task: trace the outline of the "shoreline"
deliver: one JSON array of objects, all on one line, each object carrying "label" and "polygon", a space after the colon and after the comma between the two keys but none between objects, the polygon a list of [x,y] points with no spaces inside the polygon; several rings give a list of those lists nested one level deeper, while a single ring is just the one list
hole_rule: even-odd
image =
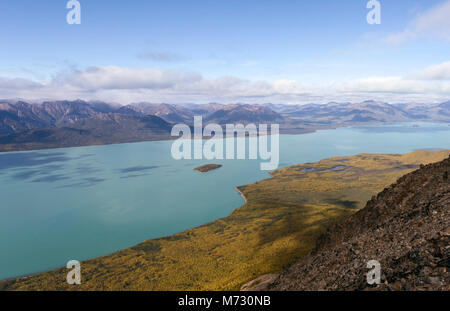
[{"label": "shoreline", "polygon": [[240,195],[244,200],[245,204],[244,205],[248,203],[248,201],[244,194],[243,193],[239,188],[240,187],[236,186],[235,189]]},{"label": "shoreline", "polygon": [[[34,273],[30,274],[27,274],[9,278],[4,279],[0,279],[0,283],[14,280],[18,279],[20,280],[24,280],[39,274],[45,273],[60,269],[65,267],[57,267],[52,269],[51,269]],[[241,206],[237,208],[237,209],[241,208],[247,204],[248,200],[245,196],[242,191],[239,190],[239,186],[234,187],[234,188],[244,200],[244,204]],[[173,235],[179,234],[192,229],[203,226],[209,224],[207,223],[196,227],[189,228],[184,231],[180,232],[167,236],[168,237],[175,236]],[[111,253],[107,254],[97,257],[87,259],[87,260],[91,260],[114,254],[115,252]],[[117,251],[116,252],[123,250],[129,248],[128,246],[127,248],[121,249]],[[144,240],[144,241],[138,243],[137,245],[146,241],[148,240]],[[211,222],[217,221],[219,219],[216,219]],[[131,247],[136,246],[134,245],[133,245],[129,247]],[[159,239],[160,238],[156,238],[154,239]],[[232,211],[232,212],[236,210],[236,209]],[[160,237],[163,238],[165,237]]]},{"label": "shoreline", "polygon": [[[48,272],[61,268],[56,267],[49,270],[42,271],[34,273],[16,276],[17,277],[11,277],[4,279],[0,279],[0,282],[17,279],[25,279],[34,275]],[[244,204],[243,204],[232,211],[233,212],[238,209],[249,203],[248,199],[244,194],[239,188],[244,186],[234,186],[235,190],[237,191],[244,201]],[[89,260],[99,258],[113,254],[114,252],[109,254],[105,254],[97,257],[86,259]],[[117,143],[120,144],[127,144],[142,143],[140,142],[130,142],[126,143]],[[292,164],[282,169],[284,169],[293,166],[299,165],[297,164]],[[421,148],[413,151],[418,151],[422,150],[427,151],[429,150]],[[82,146],[84,147],[88,147],[103,146],[101,145],[96,145],[92,146]],[[301,135],[299,134],[279,134],[282,135]],[[181,233],[180,232],[169,235],[168,237]],[[30,152],[33,150],[28,150],[26,151],[17,151],[20,152]],[[129,248],[128,247],[121,249],[117,250],[116,252]],[[193,227],[192,228],[188,228],[185,230],[191,230],[197,227]],[[79,148],[77,147],[62,147],[65,148]],[[142,242],[135,244],[137,245],[148,240],[143,240]],[[447,150],[446,148],[442,149],[438,149],[442,151]],[[165,141],[165,140],[158,140],[158,142]],[[211,222],[218,220],[217,218]],[[146,142],[153,142],[151,141],[143,141]],[[116,145],[114,144],[107,144],[110,145]],[[57,150],[62,148],[56,148]],[[172,140],[167,140],[169,142]],[[48,148],[44,150],[49,150]],[[0,152],[0,156],[1,154],[3,152]],[[207,225],[203,224],[202,226]],[[134,245],[129,246],[133,247]],[[268,177],[270,178],[274,176]],[[303,133],[306,134],[308,133]]]},{"label": "shoreline", "polygon": [[[135,140],[131,139],[128,141],[85,144],[68,146],[52,146],[32,147],[26,148],[13,146],[17,144],[0,144],[0,154],[37,151],[52,150],[86,147],[92,147],[116,145],[129,144],[152,142],[161,142],[178,140],[180,137],[169,136],[152,139]],[[321,127],[303,128],[300,129],[296,128],[280,128],[279,135],[298,135],[311,134],[319,131],[330,130],[336,130],[349,127],[368,126],[403,124],[409,123],[414,124],[419,122],[404,121],[406,122],[373,122],[349,124],[338,124]],[[445,122],[426,121],[422,123],[433,124],[449,124]],[[204,140],[213,139],[213,137],[208,136],[201,138]],[[267,137],[272,134],[267,133]],[[193,137],[190,139],[197,139]]]},{"label": "shoreline", "polygon": [[[221,219],[223,219],[219,218],[208,223],[184,230],[184,231],[169,235],[165,237],[155,238],[143,241],[129,247],[122,249],[118,250],[114,252],[96,257],[87,259],[82,261],[83,262],[90,261],[96,259],[98,259],[109,256],[116,253],[127,249],[146,242],[148,241],[169,238],[187,231],[202,227],[215,222]],[[35,276],[40,274],[52,272],[58,270],[64,269],[66,267],[57,267],[51,269],[29,274],[26,274],[13,277],[9,277],[5,279],[0,279],[0,283],[8,282],[16,280],[21,281]],[[237,210],[243,208],[247,203],[248,205],[248,200],[244,194],[239,188],[240,186],[236,186],[235,189],[244,200],[245,204],[241,205],[241,206],[231,212],[232,213]],[[420,151],[429,151],[424,149],[419,149],[409,153]],[[447,151],[450,155],[450,149],[443,149],[442,151]],[[362,154],[358,154],[351,156],[348,156],[351,157],[357,156]],[[292,167],[296,166],[300,164],[296,164],[289,166]],[[273,179],[272,175],[269,179]],[[404,154],[410,154],[408,153],[401,153]],[[378,155],[377,153],[373,155]],[[252,183],[248,185],[253,185]]]}]

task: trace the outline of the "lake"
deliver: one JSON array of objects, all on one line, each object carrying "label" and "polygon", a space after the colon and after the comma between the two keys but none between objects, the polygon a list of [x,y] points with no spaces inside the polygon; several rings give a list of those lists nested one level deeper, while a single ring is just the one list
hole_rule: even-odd
[{"label": "lake", "polygon": [[[226,216],[245,202],[233,187],[256,182],[269,176],[268,172],[260,171],[260,160],[216,160],[212,161],[190,160],[175,160],[170,156],[172,141],[162,141],[115,145],[71,148],[40,151],[5,153],[0,155],[0,280],[44,271],[63,266],[70,260],[83,260],[108,254],[134,245],[145,240],[170,235]],[[281,135],[280,140],[280,168],[299,163],[314,162],[327,157],[353,155],[360,153],[405,153],[420,149],[450,149],[450,127],[446,124],[432,124],[414,123],[410,124],[355,127],[327,130],[301,135]],[[223,164],[222,168],[203,174],[196,172],[193,168],[208,163]]]}]

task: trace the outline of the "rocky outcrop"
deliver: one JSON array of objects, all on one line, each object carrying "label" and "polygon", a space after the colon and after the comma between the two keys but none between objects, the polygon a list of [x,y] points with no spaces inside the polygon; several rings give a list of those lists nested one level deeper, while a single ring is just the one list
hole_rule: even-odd
[{"label": "rocky outcrop", "polygon": [[[450,158],[441,162],[423,166],[418,170],[404,176],[369,201],[366,207],[344,221],[331,226],[318,240],[316,250],[292,266],[271,282],[257,288],[263,290],[450,290],[450,277],[448,271],[450,263]],[[369,285],[367,281],[367,263],[373,259],[381,263],[381,284]]]},{"label": "rocky outcrop", "polygon": [[241,287],[241,291],[253,291],[262,290],[264,289],[278,277],[278,274],[266,274],[268,275],[263,275],[256,279],[249,282],[245,284]]}]

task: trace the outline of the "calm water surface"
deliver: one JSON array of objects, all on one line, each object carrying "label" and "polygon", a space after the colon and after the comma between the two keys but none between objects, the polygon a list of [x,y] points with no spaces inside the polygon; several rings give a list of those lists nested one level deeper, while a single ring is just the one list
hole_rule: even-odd
[{"label": "calm water surface", "polygon": [[[235,186],[252,183],[268,177],[268,173],[259,170],[259,160],[227,160],[210,162],[223,164],[223,168],[204,174],[196,173],[192,168],[209,162],[199,160],[173,160],[170,154],[172,141],[164,141],[26,152],[0,154],[0,279],[30,274],[64,266],[69,259],[83,260],[111,253],[148,239],[170,235],[228,215],[243,204],[243,200],[235,190]],[[363,153],[404,153],[419,149],[450,149],[450,127],[446,124],[418,124],[419,128],[409,124],[345,128],[302,135],[284,135],[280,137],[280,167],[307,162],[314,162],[327,157]]]}]

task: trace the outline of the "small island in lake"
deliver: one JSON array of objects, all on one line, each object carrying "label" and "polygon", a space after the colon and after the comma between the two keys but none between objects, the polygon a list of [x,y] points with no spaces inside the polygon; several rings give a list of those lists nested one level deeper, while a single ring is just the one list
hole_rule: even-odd
[{"label": "small island in lake", "polygon": [[219,164],[208,164],[196,168],[193,170],[199,171],[197,172],[205,173],[219,168],[223,166]]}]

